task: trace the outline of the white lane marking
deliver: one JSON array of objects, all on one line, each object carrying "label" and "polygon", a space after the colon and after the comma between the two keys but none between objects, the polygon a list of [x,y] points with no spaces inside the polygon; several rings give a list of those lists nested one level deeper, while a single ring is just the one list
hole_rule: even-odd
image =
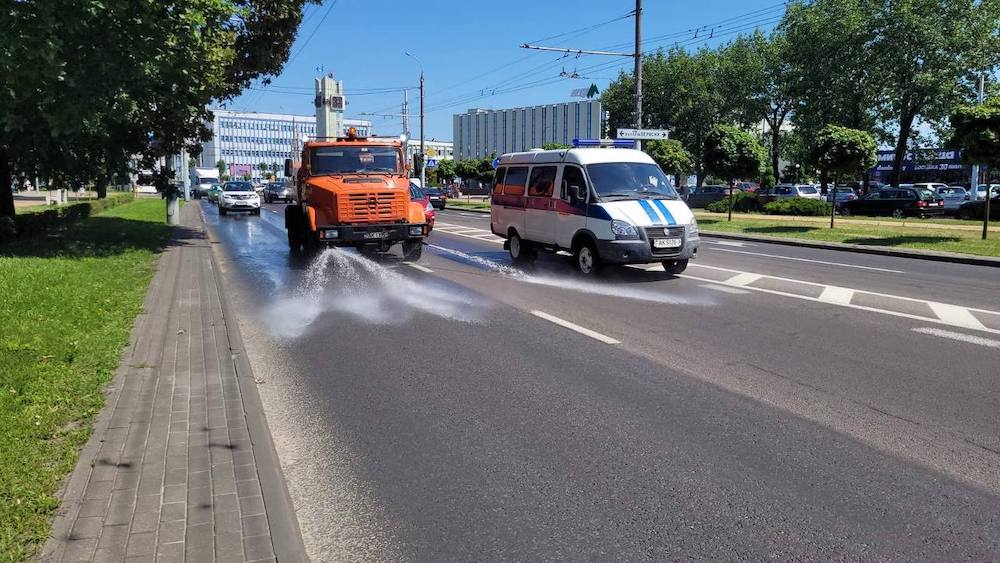
[{"label": "white lane marking", "polygon": [[979,330],[986,329],[985,325],[969,312],[967,308],[947,304],[932,302],[927,302],[934,313],[939,319],[953,325]]},{"label": "white lane marking", "polygon": [[764,277],[763,275],[743,272],[745,273],[740,273],[724,281],[725,285],[740,286],[746,286]]},{"label": "white lane marking", "polygon": [[[930,322],[952,326],[947,322],[939,319],[872,307],[852,304],[842,304],[843,307],[910,319],[926,322]],[[822,302],[819,298],[770,289],[751,286],[743,286],[747,289],[758,292],[797,299],[815,302]],[[715,284],[727,284],[727,282],[718,280],[690,275],[685,273],[678,276],[682,278]],[[1000,335],[1000,330],[985,328],[982,331]],[[926,301],[920,301],[926,303]]]},{"label": "white lane marking", "polygon": [[[481,241],[503,244],[504,239],[495,236],[489,231],[482,229],[470,229],[462,226],[439,222],[435,224],[435,230],[450,235],[468,238]],[[480,233],[476,235],[466,234],[471,232]]]},{"label": "white lane marking", "polygon": [[747,243],[741,242],[721,240],[713,240],[711,241],[705,241],[713,244],[723,246],[742,247],[747,246]]},{"label": "white lane marking", "polygon": [[823,291],[819,297],[819,300],[825,302],[837,305],[849,305],[854,295],[854,290],[847,288],[832,286],[827,286]]},{"label": "white lane marking", "polygon": [[[869,295],[891,299],[927,304],[932,303],[928,300],[888,294],[871,291],[854,289],[855,293],[861,293]],[[772,280],[786,281],[794,283],[822,288],[827,288],[826,284],[788,278],[770,275],[760,275]],[[690,268],[702,268],[738,274],[746,273],[742,271],[734,269],[714,266],[698,263],[691,263]],[[1000,313],[995,311],[965,306],[958,306],[973,312],[978,312],[996,315]],[[726,283],[716,280],[708,280],[717,283]]]},{"label": "white lane marking", "polygon": [[433,273],[433,270],[416,263],[405,261],[403,263],[414,269],[427,273]]},{"label": "white lane marking", "polygon": [[586,328],[571,322],[538,310],[532,310],[531,314],[548,321],[563,327],[574,331],[602,342],[608,344],[620,344],[618,340]]},{"label": "white lane marking", "polygon": [[472,217],[480,219],[489,218],[489,215],[484,213],[459,213],[459,215],[467,217]]},{"label": "white lane marking", "polygon": [[468,235],[474,233],[483,233],[485,232],[481,229],[472,228],[474,229],[464,229],[454,230],[454,229],[447,231],[453,234],[461,234]]},{"label": "white lane marking", "polygon": [[915,332],[928,335],[936,336],[979,345],[994,348],[1000,348],[1000,340],[989,339],[977,336],[930,327],[921,327],[911,329]]},{"label": "white lane marking", "polygon": [[853,268],[890,273],[906,273],[900,270],[874,267],[835,262],[794,257],[748,251],[728,249],[718,249],[718,251],[723,252],[737,253],[751,255],[780,259],[796,261],[819,264]]},{"label": "white lane marking", "polygon": [[721,292],[732,294],[749,294],[752,292],[742,289],[714,284],[700,284],[700,287],[710,289]]}]

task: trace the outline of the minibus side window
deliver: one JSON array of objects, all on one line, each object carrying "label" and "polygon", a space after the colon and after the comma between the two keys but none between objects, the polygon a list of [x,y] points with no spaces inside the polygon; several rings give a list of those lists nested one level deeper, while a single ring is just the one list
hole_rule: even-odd
[{"label": "minibus side window", "polygon": [[554,189],[557,167],[555,166],[535,166],[532,170],[528,188],[528,197],[551,197]]},{"label": "minibus side window", "polygon": [[570,201],[569,186],[574,185],[579,186],[584,196],[588,193],[586,180],[582,170],[575,166],[568,165],[564,167],[560,193],[560,197],[566,201]]},{"label": "minibus side window", "polygon": [[507,171],[503,187],[503,195],[523,196],[525,192],[525,186],[528,175],[528,167],[510,167]]},{"label": "minibus side window", "polygon": [[496,172],[494,181],[493,192],[491,192],[495,195],[499,195],[503,193],[503,184],[505,176],[506,171],[506,167],[499,167]]}]

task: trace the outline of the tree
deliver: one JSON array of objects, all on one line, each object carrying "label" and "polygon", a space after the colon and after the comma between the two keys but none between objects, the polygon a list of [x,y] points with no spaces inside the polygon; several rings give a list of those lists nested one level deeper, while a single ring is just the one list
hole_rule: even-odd
[{"label": "tree", "polygon": [[451,182],[456,175],[456,164],[454,160],[448,159],[444,160],[440,160],[435,171],[436,178],[439,184],[443,184]]},{"label": "tree", "polygon": [[852,177],[862,173],[877,164],[876,143],[873,137],[866,132],[834,125],[829,125],[819,132],[812,147],[812,160],[824,173],[834,175],[834,190],[831,196],[831,228],[834,228],[834,216],[836,205],[836,187],[842,177]]},{"label": "tree", "polygon": [[731,113],[736,116],[736,122],[748,125],[755,125],[763,121],[766,125],[766,146],[770,159],[770,171],[774,179],[780,178],[779,160],[782,154],[783,129],[793,106],[792,81],[793,77],[787,54],[788,42],[784,34],[777,32],[768,37],[758,31],[749,36],[741,36],[721,49],[721,84],[740,84],[739,92],[726,97],[732,106]]},{"label": "tree", "polygon": [[[1000,98],[993,98],[985,104],[978,106],[967,105],[956,108],[950,116],[950,123],[953,130],[952,136],[948,142],[949,147],[962,149],[962,160],[968,164],[980,164],[996,168],[1000,167]],[[988,189],[986,194],[982,238],[987,238],[992,193]]]},{"label": "tree", "polygon": [[551,143],[544,143],[541,148],[544,150],[557,150],[570,149],[571,147],[570,145],[559,143],[549,142]]},{"label": "tree", "polygon": [[216,166],[219,172],[220,176],[224,176],[227,172],[227,165],[225,161],[221,159],[217,161]]},{"label": "tree", "polygon": [[0,26],[8,32],[0,48],[0,73],[6,80],[0,91],[0,179],[0,216],[13,214],[12,195],[4,183],[13,176],[42,176],[56,184],[82,181],[105,182],[113,170],[136,154],[145,165],[186,148],[194,153],[207,136],[208,102],[234,97],[253,80],[277,73],[287,58],[306,0],[184,0],[161,2],[49,0],[45,2],[15,2],[0,11]]},{"label": "tree", "polygon": [[456,175],[463,180],[467,182],[478,177],[480,161],[479,159],[463,159],[456,164]]},{"label": "tree", "polygon": [[974,99],[977,76],[996,70],[1000,60],[1000,52],[995,45],[1000,17],[1000,2],[965,0],[898,0],[880,2],[878,16],[874,21],[877,40],[872,49],[873,59],[882,71],[883,101],[879,108],[885,125],[883,129],[885,138],[895,133],[895,150],[891,183],[899,185],[902,164],[918,121],[929,123],[943,121],[957,104]]},{"label": "tree", "polygon": [[676,186],[680,187],[682,178],[688,175],[695,168],[692,156],[678,141],[670,139],[668,140],[654,140],[645,142],[642,149],[651,156],[665,174],[677,176]]},{"label": "tree", "polygon": [[491,184],[495,176],[495,170],[492,163],[496,158],[496,153],[492,153],[479,161],[477,167],[477,174],[476,178],[485,185]]},{"label": "tree", "polygon": [[736,127],[724,125],[713,127],[706,137],[704,144],[704,165],[707,172],[726,179],[729,183],[729,219],[731,221],[733,193],[736,178],[759,178],[766,166],[767,153],[754,136]]}]

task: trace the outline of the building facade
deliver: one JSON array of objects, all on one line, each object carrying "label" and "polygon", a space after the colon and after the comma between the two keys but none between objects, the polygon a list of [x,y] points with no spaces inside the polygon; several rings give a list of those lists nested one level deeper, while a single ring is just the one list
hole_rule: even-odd
[{"label": "building facade", "polygon": [[[317,136],[316,115],[301,115],[213,110],[214,118],[210,124],[212,139],[203,145],[201,153],[197,159],[199,167],[215,167],[220,160],[226,164],[229,177],[238,178],[249,176],[253,179],[262,179],[265,173],[259,168],[263,164],[280,176],[285,158],[298,158],[293,153],[301,149],[301,144]],[[357,127],[359,134],[370,135],[371,122],[366,120],[345,119],[342,126],[345,130],[349,127]]]},{"label": "building facade", "polygon": [[493,153],[497,155],[540,148],[547,143],[571,144],[574,139],[595,139],[605,137],[605,117],[599,100],[586,100],[557,104],[496,110],[470,109],[466,113],[453,115],[454,157],[459,160],[469,158],[483,158]]},{"label": "building facade", "polygon": [[[454,147],[453,142],[447,141],[429,140],[425,139],[424,144],[428,162],[443,160],[450,160],[454,159]],[[414,155],[420,154],[420,145],[419,138],[408,139],[406,148],[407,150],[407,161],[412,165]]]}]

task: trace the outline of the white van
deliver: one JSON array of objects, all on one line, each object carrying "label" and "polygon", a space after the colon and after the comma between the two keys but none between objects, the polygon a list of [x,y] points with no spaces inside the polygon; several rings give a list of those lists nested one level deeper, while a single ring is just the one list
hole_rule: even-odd
[{"label": "white van", "polygon": [[500,159],[492,191],[491,231],[506,240],[504,245],[515,262],[531,261],[539,250],[572,251],[578,269],[585,274],[594,274],[602,264],[662,263],[667,272],[677,274],[685,270],[689,259],[696,256],[700,241],[696,218],[651,157],[639,150],[620,148],[574,148],[559,150],[542,150],[505,154]]}]

